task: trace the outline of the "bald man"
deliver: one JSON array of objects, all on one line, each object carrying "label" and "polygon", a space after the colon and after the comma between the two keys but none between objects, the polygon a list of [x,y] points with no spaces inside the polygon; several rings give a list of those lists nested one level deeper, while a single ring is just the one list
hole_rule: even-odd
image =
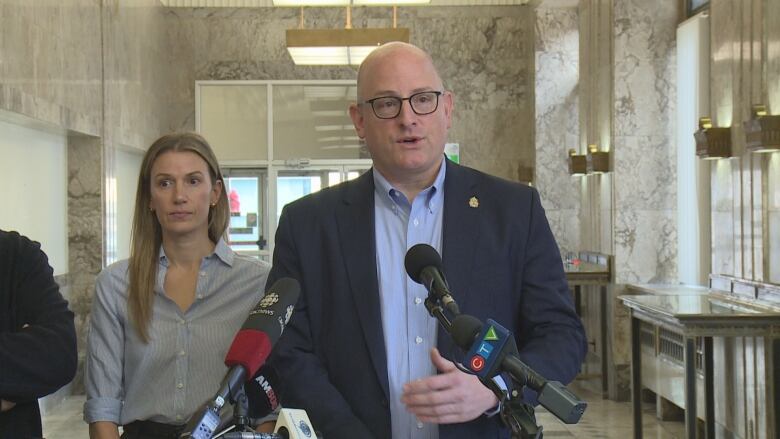
[{"label": "bald man", "polygon": [[462,312],[484,319],[492,318],[514,331],[521,359],[548,379],[569,383],[576,374],[587,349],[583,327],[573,308],[559,253],[536,192],[533,188],[493,177],[448,161],[442,152],[452,123],[453,94],[446,90],[430,56],[416,46],[391,42],[370,53],[358,72],[358,101],[348,109],[359,137],[364,138],[373,160],[373,168],[357,179],[310,195],[286,206],[280,220],[268,286],[281,277],[294,277],[302,284],[302,298],[270,361],[283,380],[280,390],[282,405],[306,409],[313,423],[328,438],[408,438],[421,439],[509,437],[496,414],[498,399],[478,379],[459,370],[454,362],[463,355],[423,306],[428,291],[408,278],[403,263],[406,250],[417,243],[427,243],[441,252],[448,282]]}]

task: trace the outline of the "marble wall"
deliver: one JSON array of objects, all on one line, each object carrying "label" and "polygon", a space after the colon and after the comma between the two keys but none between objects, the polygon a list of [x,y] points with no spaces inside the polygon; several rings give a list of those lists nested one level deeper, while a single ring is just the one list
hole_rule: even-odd
[{"label": "marble wall", "polygon": [[746,152],[742,122],[750,118],[752,105],[765,104],[771,114],[780,114],[780,32],[775,25],[780,17],[780,5],[771,0],[752,0],[741,2],[713,0],[710,9],[711,22],[712,65],[711,112],[714,122],[719,126],[732,126],[732,157],[727,164],[718,163],[712,172],[712,192],[719,195],[718,202],[713,204],[713,270],[746,279],[771,282],[773,270],[771,259],[780,243],[772,234],[777,232],[767,213],[775,210],[774,197],[766,192],[775,190],[770,183],[777,179],[772,154],[753,154]]},{"label": "marble wall", "polygon": [[100,7],[96,5],[94,0],[74,0],[66,2],[40,0],[23,2],[12,0],[0,0],[0,108],[46,122],[58,127],[75,130],[89,135],[99,135],[101,130],[102,87]]},{"label": "marble wall", "polygon": [[[676,217],[676,151],[674,143],[675,91],[675,43],[678,3],[671,0],[649,3],[638,0],[582,0],[579,5],[580,53],[580,130],[579,153],[585,153],[590,144],[611,153],[612,173],[582,176],[580,185],[581,209],[581,243],[583,248],[614,255],[614,287],[610,289],[610,298],[622,294],[625,283],[667,283],[676,281],[677,260]],[[610,361],[610,398],[627,398],[629,385],[629,326],[627,310],[614,300],[610,300],[611,306],[606,317],[611,337],[606,351]]]},{"label": "marble wall", "polygon": [[666,283],[675,281],[677,268],[676,197],[676,185],[675,106],[676,49],[677,2],[671,0],[651,3],[639,0],[614,2],[614,61],[615,83],[614,88],[615,238],[616,283]]},{"label": "marble wall", "polygon": [[[532,8],[517,6],[492,6],[479,8],[461,7],[405,7],[398,10],[398,26],[411,28],[411,42],[430,52],[448,88],[455,93],[454,120],[449,139],[460,144],[462,163],[505,178],[516,179],[518,165],[533,165],[535,160],[533,106],[533,49],[534,16]],[[285,29],[298,27],[300,10],[280,8],[171,8],[169,34],[175,45],[172,51],[172,63],[183,66],[176,80],[174,126],[194,129],[194,80],[355,79],[357,70],[352,67],[323,67],[295,66],[285,50]],[[344,26],[345,12],[340,8],[314,8],[305,10],[305,27],[310,28],[337,28]],[[352,9],[352,27],[391,27],[392,9],[380,7]]]},{"label": "marble wall", "polygon": [[[752,104],[766,104],[771,114],[780,114],[780,32],[776,25],[780,18],[780,4],[774,0],[748,0],[740,2],[725,0],[712,0],[710,5],[711,69],[710,110],[715,125],[732,127],[732,159],[717,161],[711,172],[712,210],[712,272],[758,281],[780,282],[780,223],[778,219],[780,168],[780,153],[766,154],[753,154],[746,152],[742,122],[750,117]],[[727,384],[716,388],[716,409],[716,418],[739,437],[774,437],[772,410],[777,411],[771,387],[772,341],[764,338],[736,338],[721,341],[715,346],[716,361],[725,364],[727,369],[719,381]]]},{"label": "marble wall", "polygon": [[562,253],[580,250],[580,188],[581,180],[568,174],[567,153],[570,148],[577,148],[579,142],[578,89],[579,75],[579,43],[578,12],[576,8],[537,8],[536,13],[535,56],[535,133],[536,149],[535,182],[552,229]]},{"label": "marble wall", "polygon": [[[40,121],[40,125],[68,132],[68,185],[69,300],[76,317],[80,354],[84,356],[84,342],[95,277],[104,265],[113,261],[116,235],[116,187],[114,183],[114,153],[117,147],[145,148],[158,136],[171,129],[169,85],[178,69],[170,63],[166,11],[157,0],[137,0],[129,3],[116,0],[70,0],[66,2],[47,0],[16,1],[0,0],[0,109]],[[74,388],[79,391],[81,377],[79,373]]]}]

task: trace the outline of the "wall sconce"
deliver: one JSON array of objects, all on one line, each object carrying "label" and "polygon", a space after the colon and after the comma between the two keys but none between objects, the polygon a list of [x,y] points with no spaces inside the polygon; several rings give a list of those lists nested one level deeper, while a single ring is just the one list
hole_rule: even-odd
[{"label": "wall sconce", "polygon": [[753,105],[751,119],[743,123],[746,139],[746,150],[757,153],[768,153],[780,151],[780,115],[769,115],[765,106],[761,104]]},{"label": "wall sconce", "polygon": [[696,153],[698,157],[709,160],[731,157],[731,131],[730,127],[713,127],[710,117],[702,117],[699,121],[699,130],[694,133],[696,144]]},{"label": "wall sconce", "polygon": [[572,148],[569,151],[568,161],[569,167],[569,173],[573,176],[580,176],[584,175],[588,172],[587,165],[587,159],[586,155],[582,154],[577,154],[576,150]]},{"label": "wall sconce", "polygon": [[518,181],[527,185],[532,186],[534,177],[534,167],[532,166],[522,165],[524,164],[520,163],[517,169]]},{"label": "wall sconce", "polygon": [[599,174],[611,171],[610,166],[610,155],[609,151],[599,151],[597,146],[594,144],[588,145],[587,168],[589,173]]}]

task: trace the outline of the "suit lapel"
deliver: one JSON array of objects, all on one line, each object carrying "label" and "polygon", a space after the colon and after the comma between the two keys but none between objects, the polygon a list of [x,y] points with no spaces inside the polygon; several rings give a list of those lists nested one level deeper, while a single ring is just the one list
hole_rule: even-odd
[{"label": "suit lapel", "polygon": [[[480,194],[475,175],[464,168],[445,159],[447,166],[444,187],[444,205],[442,249],[442,256],[445,273],[453,296],[462,311],[468,309],[467,304],[471,298],[467,294],[467,289],[471,284],[471,274],[473,270],[476,244],[479,238],[480,229],[479,224],[479,206]],[[449,340],[449,336],[440,330],[438,337],[439,347],[444,340]]]},{"label": "suit lapel", "polygon": [[363,335],[376,373],[385,393],[385,398],[389,398],[389,387],[387,375],[387,363],[382,328],[376,260],[376,250],[374,228],[374,187],[371,169],[352,183],[345,186],[343,202],[337,211],[337,219],[340,241],[355,305],[363,331]]}]

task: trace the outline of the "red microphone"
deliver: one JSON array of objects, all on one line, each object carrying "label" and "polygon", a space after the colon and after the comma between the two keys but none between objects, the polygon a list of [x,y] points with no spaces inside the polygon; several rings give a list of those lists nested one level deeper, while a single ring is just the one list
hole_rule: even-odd
[{"label": "red microphone", "polygon": [[225,364],[231,368],[237,365],[243,366],[245,370],[244,380],[250,380],[265,362],[291,316],[300,293],[300,284],[293,278],[280,278],[270,288],[250,313],[243,325],[236,335],[226,355]]},{"label": "red microphone", "polygon": [[251,380],[269,356],[273,346],[281,335],[292,314],[300,293],[300,285],[296,280],[289,278],[281,278],[275,282],[251,312],[233,340],[225,359],[225,363],[229,368],[216,395],[205,403],[190,419],[180,437],[185,438],[210,438],[221,424],[220,411],[227,402],[234,403],[245,381]]}]

